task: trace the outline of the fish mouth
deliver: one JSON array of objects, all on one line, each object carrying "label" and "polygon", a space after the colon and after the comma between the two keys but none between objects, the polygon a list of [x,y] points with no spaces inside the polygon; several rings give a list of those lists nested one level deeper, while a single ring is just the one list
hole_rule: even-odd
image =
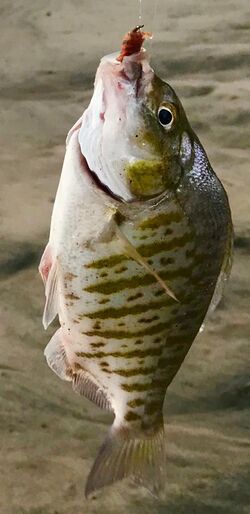
[{"label": "fish mouth", "polygon": [[[116,53],[115,53],[104,56],[101,60],[102,70],[102,77],[107,73],[112,74],[114,80],[121,79],[121,84],[128,84],[133,85],[136,97],[140,96],[141,90],[143,85],[146,86],[152,79],[153,71],[149,63],[147,52],[143,47],[138,53],[124,57],[121,63]],[[121,86],[120,90],[124,89]]]},{"label": "fish mouth", "polygon": [[109,197],[119,202],[124,202],[124,200],[120,197],[112,192],[112,191],[108,186],[101,182],[101,181],[98,176],[95,172],[91,170],[84,155],[81,153],[80,144],[79,146],[79,155],[81,168],[83,173],[88,176],[88,177],[91,181],[92,185],[97,189],[102,192]]},{"label": "fish mouth", "polygon": [[[88,178],[89,182],[94,188],[97,191],[117,203],[125,205],[136,206],[143,205],[147,204],[153,207],[155,205],[164,198],[165,198],[166,194],[166,191],[156,194],[151,197],[146,198],[142,198],[134,197],[130,199],[125,199],[118,195],[113,192],[106,184],[102,183],[97,174],[89,168],[87,161],[81,151],[79,146],[79,155],[82,172]],[[168,192],[167,196],[169,196]]]},{"label": "fish mouth", "polygon": [[130,182],[126,175],[127,166],[135,162],[150,159],[151,149],[140,141],[141,126],[143,122],[142,112],[145,88],[151,84],[153,72],[149,65],[145,51],[141,50],[138,54],[124,57],[122,63],[117,60],[117,54],[112,54],[103,58],[97,71],[94,92],[89,105],[83,115],[78,138],[82,154],[86,161],[85,168],[94,185],[109,197],[119,202],[130,203],[137,200],[130,187]]},{"label": "fish mouth", "polygon": [[131,61],[120,71],[120,75],[121,79],[126,81],[129,83],[134,85],[135,97],[138,98],[139,96],[142,84],[143,72],[143,68],[141,63],[137,62]]}]

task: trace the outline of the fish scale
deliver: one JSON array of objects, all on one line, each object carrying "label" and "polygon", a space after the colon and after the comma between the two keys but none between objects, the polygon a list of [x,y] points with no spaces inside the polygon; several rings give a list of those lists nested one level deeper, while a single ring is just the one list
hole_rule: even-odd
[{"label": "fish scale", "polygon": [[[97,374],[99,382],[103,387],[111,403],[121,404],[121,387],[130,384],[129,398],[124,405],[124,410],[121,414],[127,422],[136,423],[143,422],[143,406],[128,407],[126,403],[135,397],[146,404],[147,391],[140,391],[140,397],[136,390],[138,385],[148,383],[148,378],[152,379],[156,370],[168,332],[167,326],[172,324],[172,320],[177,318],[179,313],[183,309],[181,305],[177,307],[175,302],[165,294],[156,301],[151,298],[159,288],[152,276],[141,269],[140,281],[138,283],[138,264],[124,256],[105,253],[105,258],[95,260],[93,254],[90,262],[86,253],[82,273],[87,270],[88,286],[82,290],[87,290],[87,300],[95,306],[100,299],[100,295],[110,287],[112,292],[107,294],[111,299],[113,307],[103,308],[86,313],[85,300],[85,293],[81,296],[84,309],[82,313],[77,299],[68,311],[73,316],[69,321],[70,325],[75,317],[79,322],[78,329],[86,339],[86,345],[90,346],[89,351],[76,352],[78,364],[95,376]],[[189,227],[184,223],[179,226],[176,235],[176,223],[181,221],[183,217],[177,210],[168,205],[168,212],[155,215],[148,219],[140,222],[138,227],[131,232],[130,225],[120,227],[131,241],[139,241],[141,232],[145,235],[147,240],[142,247],[138,245],[139,251],[151,257],[153,265],[158,264],[156,271],[163,276],[165,271],[161,265],[159,255],[162,255],[162,242],[164,245],[164,257],[170,257],[174,261],[167,272],[176,272],[176,277],[171,286],[177,291],[180,280],[179,270],[188,269],[188,276],[193,266],[192,258],[187,257],[194,248]],[[134,301],[129,308],[127,299],[137,288],[143,296]],[[78,298],[81,293],[78,289],[83,285],[78,276],[78,287],[75,291],[71,281],[72,293]],[[114,381],[110,389],[108,375],[116,376],[117,395],[114,391]],[[122,263],[126,263],[126,269],[119,274],[118,280],[116,271]],[[154,242],[155,253],[152,252],[152,245],[151,238],[152,230],[156,231]],[[127,274],[134,283],[132,288],[127,286]],[[138,349],[139,337],[143,337],[143,350]],[[93,344],[101,344],[105,346],[93,352]],[[175,265],[177,249],[179,268]],[[180,355],[174,359],[178,366]],[[90,330],[88,323],[90,319],[93,320]],[[169,235],[162,238],[168,228]],[[118,324],[122,318],[122,329]],[[148,300],[148,290],[150,290],[151,296]],[[105,279],[100,276],[105,271]],[[95,290],[96,284],[101,291]],[[139,357],[144,359],[138,364]],[[98,246],[95,255],[99,255]],[[119,295],[119,307],[116,307]],[[157,335],[161,335],[156,344]],[[126,349],[121,349],[122,345],[126,345]],[[135,385],[135,392],[130,386]],[[86,331],[86,317],[88,329]],[[175,314],[170,315],[173,309]]]},{"label": "fish scale", "polygon": [[156,76],[149,64],[146,51],[140,48],[147,34],[137,27],[124,38],[121,55],[104,56],[97,71],[93,96],[88,107],[69,133],[62,173],[53,210],[49,242],[42,257],[40,268],[44,283],[46,300],[43,318],[44,327],[48,326],[58,313],[60,326],[45,349],[45,355],[50,368],[62,379],[71,382],[74,390],[102,408],[114,411],[114,422],[88,476],[85,496],[130,474],[154,492],[165,485],[164,462],[164,427],[162,410],[166,391],[180,367],[208,312],[217,305],[230,270],[232,243],[232,223],[226,193],[213,171],[201,144],[190,126],[181,103],[172,88]]},{"label": "fish scale", "polygon": [[[95,260],[95,255],[100,256],[98,244],[94,255],[91,251],[92,261],[88,260],[88,254],[85,250],[84,259],[86,263],[82,267],[82,282],[77,276],[77,288],[74,290],[74,282],[70,280],[70,289],[74,299],[68,309],[70,325],[76,319],[79,324],[78,329],[84,338],[87,351],[81,352],[76,351],[76,362],[85,370],[98,377],[98,381],[104,389],[109,400],[115,404],[121,405],[121,391],[127,383],[130,387],[129,398],[137,396],[145,406],[149,389],[137,391],[139,385],[147,384],[154,377],[165,342],[168,338],[167,324],[171,327],[183,310],[183,305],[176,307],[176,303],[164,294],[155,302],[155,294],[160,292],[154,278],[125,255],[108,254],[107,247],[103,258]],[[190,230],[181,213],[168,205],[168,212],[158,214],[140,222],[138,228],[132,231],[129,224],[122,227],[128,238],[138,243],[143,232],[145,239],[143,245],[139,244],[137,248],[142,255],[150,256],[153,265],[161,276],[167,273],[160,262],[161,258],[170,258],[173,262],[168,267],[167,276],[171,276],[171,283],[174,291],[183,290],[182,270],[187,270],[188,279],[194,266],[194,246]],[[128,423],[143,422],[143,406],[127,407],[127,399],[121,414]],[[104,293],[109,299],[109,307],[105,309],[91,310],[87,314],[86,301],[90,308],[98,302]],[[187,343],[175,356],[174,363],[178,370],[180,360],[187,350]],[[110,391],[108,374],[117,375],[117,395],[114,391],[114,380]],[[137,298],[128,308],[128,297],[139,290],[143,298]],[[93,352],[92,344],[99,344],[105,345],[103,350]],[[143,351],[138,349],[138,337],[143,337]],[[127,267],[117,276],[117,271],[125,262]],[[145,360],[138,366],[138,360],[141,356]],[[156,346],[155,340],[157,335],[161,335]],[[83,305],[83,312],[79,304],[79,297]],[[158,405],[162,404],[164,397],[159,399]],[[82,286],[87,277],[87,287]],[[126,350],[121,350],[121,345],[126,345]],[[169,234],[162,238],[168,228]],[[122,329],[118,324],[122,318]],[[152,230],[157,231],[152,238]],[[150,290],[151,296],[149,301],[148,296]],[[75,363],[70,360],[73,368]],[[130,413],[133,409],[134,418]],[[88,320],[93,320],[91,326]],[[127,369],[127,373],[120,372]],[[105,278],[101,275],[105,272]]]}]

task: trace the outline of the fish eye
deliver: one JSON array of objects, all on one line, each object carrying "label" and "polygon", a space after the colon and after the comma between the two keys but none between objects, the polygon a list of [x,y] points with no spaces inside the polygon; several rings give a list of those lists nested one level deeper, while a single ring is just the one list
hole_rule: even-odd
[{"label": "fish eye", "polygon": [[158,118],[161,125],[166,128],[169,128],[172,124],[174,118],[173,114],[170,109],[164,106],[161,106],[158,111]]}]

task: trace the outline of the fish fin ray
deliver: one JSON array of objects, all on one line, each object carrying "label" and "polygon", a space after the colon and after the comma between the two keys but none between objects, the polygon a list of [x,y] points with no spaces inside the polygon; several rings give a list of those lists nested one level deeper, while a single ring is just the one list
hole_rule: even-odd
[{"label": "fish fin ray", "polygon": [[44,354],[46,358],[48,366],[63,380],[72,381],[71,367],[68,361],[66,354],[65,347],[63,341],[63,337],[62,330],[60,327],[52,337],[45,349]]},{"label": "fish fin ray", "polygon": [[119,238],[123,245],[124,250],[127,256],[132,258],[141,265],[152,275],[165,291],[167,295],[174,299],[175,301],[179,302],[174,293],[166,283],[167,282],[163,281],[156,271],[152,269],[152,268],[144,258],[140,254],[137,250],[120,229],[117,225],[116,232]]},{"label": "fish fin ray", "polygon": [[49,326],[54,319],[58,313],[58,264],[56,258],[52,264],[48,275],[45,287],[45,293],[46,299],[43,316],[43,323],[45,330]]},{"label": "fish fin ray", "polygon": [[112,411],[112,407],[109,401],[104,392],[101,388],[94,380],[86,370],[80,370],[73,374],[72,385],[73,390],[79,394],[82,395],[89,400],[94,403],[101,408],[107,410]]},{"label": "fish fin ray", "polygon": [[227,248],[223,261],[220,273],[216,284],[214,293],[209,308],[209,313],[212,313],[216,309],[220,302],[224,293],[225,287],[230,275],[232,264],[233,258],[232,258],[234,238],[232,229],[228,235]]},{"label": "fish fin ray", "polygon": [[66,353],[64,340],[65,338],[60,327],[53,336],[47,345],[44,352],[48,365],[57,376],[63,380],[72,382],[72,387],[75,392],[83,396],[94,403],[101,408],[106,410],[113,411],[109,401],[101,387],[89,373],[83,369],[77,370],[70,364]]},{"label": "fish fin ray", "polygon": [[52,265],[52,261],[51,248],[49,244],[49,242],[46,246],[40,261],[39,268],[38,268],[44,284],[45,287],[46,285],[46,284],[50,270]]},{"label": "fish fin ray", "polygon": [[230,275],[231,270],[233,261],[233,250],[234,236],[232,228],[229,232],[227,244],[227,250],[226,250],[221,269],[210,304],[204,320],[201,326],[199,331],[203,332],[205,326],[207,321],[210,317],[210,316],[217,308],[220,303],[222,298],[224,294],[225,288]]},{"label": "fish fin ray", "polygon": [[149,436],[141,439],[130,437],[126,429],[111,428],[109,435],[102,445],[88,477],[85,492],[86,498],[92,496],[94,492],[117,481],[130,476],[138,483],[146,487],[154,495],[159,496],[164,489],[165,479],[165,451],[164,428],[162,421],[157,431],[150,438]]}]

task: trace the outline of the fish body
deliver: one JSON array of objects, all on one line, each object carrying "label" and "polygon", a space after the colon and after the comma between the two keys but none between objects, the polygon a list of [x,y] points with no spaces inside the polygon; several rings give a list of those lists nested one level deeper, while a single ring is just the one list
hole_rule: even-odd
[{"label": "fish body", "polygon": [[[146,55],[141,51],[118,60],[113,56],[104,59],[98,70],[93,98],[88,108],[69,134],[63,168],[52,217],[50,238],[39,267],[45,283],[46,302],[44,314],[45,327],[58,315],[61,326],[45,349],[48,364],[61,378],[72,382],[73,389],[102,407],[114,411],[114,423],[89,475],[86,494],[131,474],[156,491],[164,480],[164,434],[162,410],[167,388],[178,370],[202,324],[211,303],[230,268],[232,232],[230,211],[225,191],[212,169],[203,147],[189,125],[180,102],[171,88],[157,77],[149,66]],[[169,120],[169,112],[159,114],[159,109],[167,109],[180,122],[173,135],[163,129],[160,122]],[[114,130],[115,118],[119,128]]]}]

